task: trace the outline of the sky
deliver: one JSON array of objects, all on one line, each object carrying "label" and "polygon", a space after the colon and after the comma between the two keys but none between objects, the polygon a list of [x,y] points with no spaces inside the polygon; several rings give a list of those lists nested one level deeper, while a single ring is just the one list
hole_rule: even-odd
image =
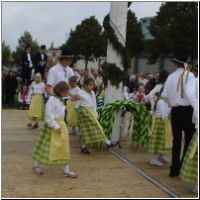
[{"label": "sky", "polygon": [[[61,46],[66,40],[71,29],[75,29],[76,25],[80,24],[82,20],[89,17],[94,15],[102,25],[105,15],[109,13],[110,7],[110,2],[2,2],[2,40],[6,42],[10,46],[13,51],[18,44],[18,40],[22,35],[26,31],[30,32],[33,37],[33,39],[37,40],[40,45],[45,44],[48,49],[53,41],[55,47]],[[162,2],[133,2],[130,7],[131,10],[134,11],[138,19],[144,17],[155,16],[161,6]]]}]

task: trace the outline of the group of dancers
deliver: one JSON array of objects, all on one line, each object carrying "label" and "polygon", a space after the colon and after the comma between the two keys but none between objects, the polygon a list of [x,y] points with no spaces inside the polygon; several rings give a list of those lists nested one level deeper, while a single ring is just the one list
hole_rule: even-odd
[{"label": "group of dancers", "polygon": [[[29,120],[28,127],[37,126],[40,119],[45,121],[43,128],[41,130],[32,156],[34,161],[33,168],[34,172],[38,174],[44,174],[40,165],[64,165],[63,172],[65,177],[75,178],[79,175],[69,169],[70,153],[70,148],[68,132],[68,127],[70,127],[72,132],[76,133],[78,126],[81,132],[81,150],[85,155],[90,153],[88,146],[99,145],[105,143],[108,148],[118,145],[118,142],[111,142],[105,135],[103,129],[97,119],[97,112],[96,97],[93,90],[94,86],[94,80],[90,78],[85,79],[82,89],[77,84],[77,78],[69,66],[73,60],[73,56],[68,52],[62,52],[58,63],[49,70],[46,86],[42,81],[41,76],[38,72],[35,76],[35,81],[30,85],[32,97],[30,108],[28,114]],[[198,178],[198,136],[197,132],[198,122],[198,80],[190,71],[186,64],[186,57],[179,55],[171,61],[175,64],[176,69],[173,73],[169,75],[164,71],[160,74],[160,81],[145,99],[151,101],[152,123],[149,133],[148,152],[153,154],[150,164],[160,166],[167,161],[165,155],[172,153],[172,164],[170,168],[169,176],[172,177],[180,176],[183,180],[195,182],[194,192],[197,192],[198,188],[197,184]],[[181,146],[182,132],[184,132],[184,150],[181,158]],[[45,105],[43,96],[46,90],[49,97]]]},{"label": "group of dancers", "polygon": [[[78,175],[69,169],[70,152],[70,148],[67,124],[75,132],[77,125],[81,131],[81,151],[85,154],[89,154],[88,145],[95,146],[105,143],[108,148],[116,146],[119,142],[111,142],[105,135],[102,128],[97,119],[96,96],[93,90],[95,85],[93,78],[87,78],[84,82],[83,87],[80,89],[77,84],[77,78],[69,66],[72,61],[72,56],[65,53],[60,56],[58,64],[51,68],[49,72],[46,87],[42,81],[41,76],[38,72],[35,76],[35,81],[31,84],[32,98],[30,108],[28,112],[29,121],[28,126],[31,129],[33,121],[37,126],[39,121],[44,120],[45,122],[41,130],[33,152],[33,158],[34,162],[33,167],[34,172],[38,174],[43,174],[43,170],[41,169],[41,165],[64,165],[63,172],[64,176],[72,178],[76,178]],[[44,106],[44,96],[45,90],[48,94],[49,98]]]}]

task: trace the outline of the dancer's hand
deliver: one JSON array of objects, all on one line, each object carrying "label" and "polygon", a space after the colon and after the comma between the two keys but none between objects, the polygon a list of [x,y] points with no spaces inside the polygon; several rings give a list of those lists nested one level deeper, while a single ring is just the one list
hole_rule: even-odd
[{"label": "dancer's hand", "polygon": [[54,130],[57,132],[55,133],[60,134],[61,132],[61,128],[58,128]]},{"label": "dancer's hand", "polygon": [[82,97],[78,94],[75,94],[73,98],[75,99],[73,100],[80,100],[81,98]]}]

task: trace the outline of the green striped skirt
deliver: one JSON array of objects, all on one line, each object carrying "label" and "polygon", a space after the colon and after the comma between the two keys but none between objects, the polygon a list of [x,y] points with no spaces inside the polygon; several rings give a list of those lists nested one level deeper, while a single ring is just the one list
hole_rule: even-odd
[{"label": "green striped skirt", "polygon": [[89,112],[87,108],[83,107],[81,107],[77,109],[77,122],[79,127],[81,131],[81,139],[83,144],[85,144],[93,146],[100,146],[104,141],[106,137],[100,124],[94,116]]},{"label": "green striped skirt", "polygon": [[33,160],[35,160],[39,162],[40,164],[45,165],[53,165],[51,166],[60,165],[64,165],[68,163],[68,161],[66,160],[57,160],[53,161],[49,160],[50,141],[51,137],[51,127],[50,129],[46,123],[45,123],[38,137],[35,148],[32,155]]},{"label": "green striped skirt", "polygon": [[148,152],[154,154],[161,154],[163,155],[172,153],[171,152],[171,148],[167,147],[165,147],[165,120],[164,120],[160,118],[156,117],[155,120],[155,124],[152,133],[151,137],[149,138],[148,147]]},{"label": "green striped skirt", "polygon": [[180,175],[181,179],[185,180],[186,181],[196,182],[198,179],[198,147],[197,147],[195,152],[193,158],[190,158],[190,155],[193,149],[196,142],[198,142],[198,134],[196,130],[195,134],[194,134],[187,151],[185,156],[184,159],[181,170]]}]

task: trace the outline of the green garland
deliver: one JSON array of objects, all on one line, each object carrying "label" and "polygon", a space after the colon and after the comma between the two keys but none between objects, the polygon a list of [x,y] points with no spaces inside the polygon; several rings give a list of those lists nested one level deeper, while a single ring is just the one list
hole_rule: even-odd
[{"label": "green garland", "polygon": [[[102,68],[103,70],[103,76],[106,74],[104,78],[104,82],[106,86],[109,79],[110,80],[113,82],[110,84],[117,86],[118,86],[120,82],[124,81],[125,80],[121,78],[123,77],[123,78],[127,77],[127,71],[130,67],[130,56],[129,56],[127,48],[125,47],[119,42],[114,30],[113,29],[110,24],[110,17],[108,14],[104,19],[103,25],[106,33],[109,40],[112,44],[114,48],[119,54],[121,56],[123,67],[124,65],[124,71],[120,70],[119,67],[116,66],[116,64],[108,63],[105,62]],[[116,77],[112,75],[114,70]]]},{"label": "green garland", "polygon": [[132,142],[140,147],[141,147],[147,144],[148,138],[148,133],[149,129],[151,126],[151,122],[152,120],[150,112],[148,111],[146,107],[139,103],[131,100],[117,100],[103,106],[100,110],[99,113],[99,121],[103,128],[105,133],[108,138],[111,138],[113,124],[114,122],[115,114],[119,111],[123,109],[125,109],[131,111],[134,118],[134,123],[132,131]]},{"label": "green garland", "polygon": [[123,73],[125,72],[123,71],[114,64],[112,63],[108,63],[104,62],[102,65],[103,73],[103,81],[105,86],[107,86],[108,82],[109,79],[111,83],[111,84],[116,86],[117,88],[120,82],[124,82],[128,77],[127,73]]}]

